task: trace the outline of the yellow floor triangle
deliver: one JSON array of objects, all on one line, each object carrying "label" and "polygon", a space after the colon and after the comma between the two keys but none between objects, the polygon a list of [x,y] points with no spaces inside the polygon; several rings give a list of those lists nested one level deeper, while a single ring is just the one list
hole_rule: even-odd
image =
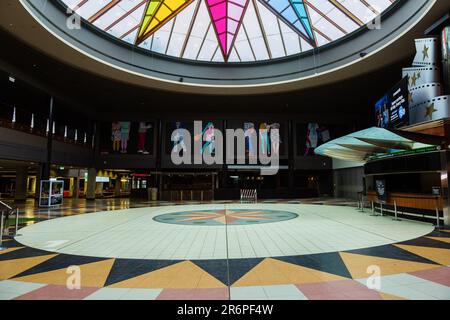
[{"label": "yellow floor triangle", "polygon": [[[106,281],[112,267],[115,259],[109,259],[107,260],[80,265],[81,287],[103,287]],[[51,271],[34,274],[22,277],[16,278],[14,280],[18,281],[59,285],[66,285],[68,280],[74,273],[68,273],[67,268],[64,268]]]},{"label": "yellow floor triangle", "polygon": [[431,264],[421,263],[401,260],[356,254],[341,252],[340,254],[347,268],[354,279],[359,279],[371,277],[372,272],[368,272],[368,268],[372,266],[377,266],[380,268],[381,276],[403,273],[436,268],[441,266]]},{"label": "yellow floor triangle", "polygon": [[8,279],[29,269],[56,256],[58,254],[53,254],[51,255],[46,255],[34,257],[23,258],[1,261],[0,262],[0,280]]},{"label": "yellow floor triangle", "polygon": [[233,287],[248,286],[276,285],[287,284],[294,284],[317,283],[327,281],[345,280],[346,278],[320,271],[308,268],[285,262],[270,258],[266,258],[246,274],[233,284]]},{"label": "yellow floor triangle", "polygon": [[0,250],[0,254],[4,254],[9,252],[16,251],[16,250],[24,248],[25,247],[15,247],[11,248],[6,248],[5,250],[1,251]]},{"label": "yellow floor triangle", "polygon": [[154,271],[126,280],[117,283],[108,287],[117,288],[195,288],[223,288],[227,286],[190,261],[183,261],[167,267]]},{"label": "yellow floor triangle", "polygon": [[379,293],[383,300],[407,300],[407,299],[397,296],[381,292],[379,292]]},{"label": "yellow floor triangle", "polygon": [[438,241],[444,242],[446,243],[450,243],[450,237],[428,237],[426,238],[432,239]]},{"label": "yellow floor triangle", "polygon": [[425,258],[442,265],[450,265],[450,249],[446,249],[426,247],[406,245],[395,245],[402,249],[410,252]]}]

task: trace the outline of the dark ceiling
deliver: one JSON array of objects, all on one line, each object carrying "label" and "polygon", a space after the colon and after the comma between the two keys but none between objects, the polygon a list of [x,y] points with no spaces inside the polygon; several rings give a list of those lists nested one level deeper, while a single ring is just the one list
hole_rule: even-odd
[{"label": "dark ceiling", "polygon": [[318,120],[326,118],[332,120],[358,123],[358,127],[371,125],[374,103],[391,87],[401,79],[401,68],[410,64],[411,58],[386,67],[376,72],[335,84],[301,91],[279,94],[252,96],[218,96],[190,95],[150,90],[99,77],[60,63],[27,46],[8,33],[0,29],[0,40],[3,47],[9,50],[0,50],[0,68],[47,93],[51,93],[72,109],[86,113],[96,118],[114,118],[125,114],[135,118],[143,114],[155,116],[197,117],[201,115],[218,117],[272,115],[287,117],[302,117],[306,120]]}]

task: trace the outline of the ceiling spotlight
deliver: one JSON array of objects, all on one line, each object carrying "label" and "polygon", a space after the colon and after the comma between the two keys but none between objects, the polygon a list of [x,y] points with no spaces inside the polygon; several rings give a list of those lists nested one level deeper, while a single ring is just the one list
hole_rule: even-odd
[{"label": "ceiling spotlight", "polygon": [[9,81],[13,83],[15,83],[15,78],[11,76],[9,76]]}]

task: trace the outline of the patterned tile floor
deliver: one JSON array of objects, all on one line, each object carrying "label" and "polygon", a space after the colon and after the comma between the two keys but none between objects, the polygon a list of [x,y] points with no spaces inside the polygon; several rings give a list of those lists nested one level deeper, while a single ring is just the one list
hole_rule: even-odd
[{"label": "patterned tile floor", "polygon": [[[0,252],[0,299],[18,299],[106,299],[121,300],[208,299],[315,300],[326,299],[354,300],[441,299],[450,299],[450,230],[435,230],[423,236],[409,240],[365,248],[322,253],[266,257],[230,259],[191,259],[187,260],[167,259],[134,259],[80,256],[32,248],[22,245],[11,237],[5,237],[3,245],[7,249]],[[28,203],[21,208],[23,216],[41,219],[99,211],[147,207],[161,203],[136,203],[116,200],[91,203],[74,202],[51,212],[42,212]],[[72,271],[80,271],[80,289],[69,290],[68,285],[75,284]],[[352,202],[323,200],[320,204],[339,204]],[[371,276],[376,271],[380,272],[380,278]],[[69,269],[75,265],[80,269]],[[30,225],[29,220],[22,225]]]}]

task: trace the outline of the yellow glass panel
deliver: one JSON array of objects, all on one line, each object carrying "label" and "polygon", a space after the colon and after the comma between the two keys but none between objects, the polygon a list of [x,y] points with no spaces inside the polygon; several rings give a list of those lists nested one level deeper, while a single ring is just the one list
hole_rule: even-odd
[{"label": "yellow glass panel", "polygon": [[164,3],[167,7],[168,6],[171,11],[175,11],[182,6],[185,2],[184,0],[165,0]]},{"label": "yellow glass panel", "polygon": [[154,1],[150,2],[149,6],[146,13],[147,16],[152,16],[155,12],[158,6],[161,2],[163,0],[157,0],[159,1]]},{"label": "yellow glass panel", "polygon": [[160,22],[155,19],[153,19],[150,24],[148,30],[147,28],[147,32],[152,33],[155,27],[156,28],[159,24]]},{"label": "yellow glass panel", "polygon": [[180,12],[188,5],[194,1],[192,0],[151,0],[148,4],[145,14],[143,17],[139,32],[136,40],[136,44],[140,44],[171,19]]},{"label": "yellow glass panel", "polygon": [[162,5],[159,9],[155,15],[155,18],[161,21],[165,20],[172,12],[166,6]]},{"label": "yellow glass panel", "polygon": [[149,2],[147,7],[146,10],[145,15],[141,24],[140,30],[139,33],[139,38],[148,32],[149,32],[149,25],[152,18],[162,0],[154,0]]},{"label": "yellow glass panel", "polygon": [[145,32],[146,28],[146,27],[148,24],[151,18],[150,16],[145,16],[144,18],[139,32],[139,36],[140,36]]}]

